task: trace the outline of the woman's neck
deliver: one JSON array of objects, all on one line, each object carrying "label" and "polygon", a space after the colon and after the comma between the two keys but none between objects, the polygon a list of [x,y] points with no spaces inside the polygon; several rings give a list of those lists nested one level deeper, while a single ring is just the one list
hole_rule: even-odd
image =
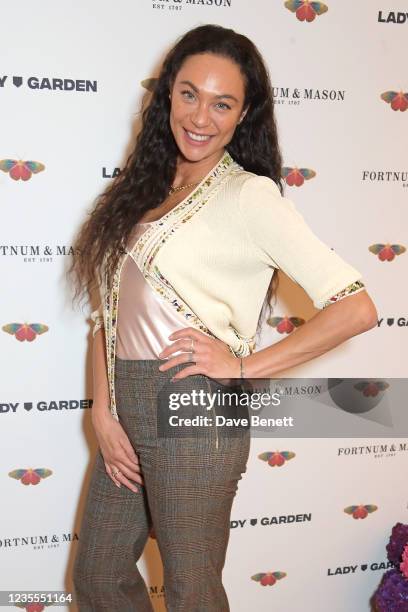
[{"label": "woman's neck", "polygon": [[199,182],[219,161],[225,153],[225,149],[222,149],[215,152],[208,157],[195,162],[192,162],[183,156],[179,155],[177,162],[177,167],[175,177],[173,181],[173,186],[176,187],[195,182]]}]

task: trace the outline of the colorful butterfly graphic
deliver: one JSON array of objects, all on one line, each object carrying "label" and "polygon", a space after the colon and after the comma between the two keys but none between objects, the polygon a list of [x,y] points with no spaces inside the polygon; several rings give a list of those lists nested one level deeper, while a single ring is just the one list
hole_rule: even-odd
[{"label": "colorful butterfly graphic", "polygon": [[314,20],[316,16],[319,16],[328,11],[328,6],[319,1],[301,0],[287,0],[284,4],[285,7],[292,12],[296,13],[297,20],[310,22]]},{"label": "colorful butterfly graphic", "polygon": [[361,391],[365,397],[376,397],[380,391],[384,391],[389,387],[389,383],[382,381],[378,381],[372,382],[368,381],[366,382],[360,382],[355,384],[354,387],[356,390]]},{"label": "colorful butterfly graphic", "polygon": [[285,462],[295,457],[295,453],[290,451],[275,451],[273,452],[265,452],[258,455],[258,458],[262,460],[267,462],[271,467],[276,467],[274,466],[280,467],[285,464]]},{"label": "colorful butterfly graphic", "polygon": [[251,575],[251,579],[259,583],[263,586],[271,586],[275,584],[279,580],[287,576],[285,572],[274,571],[276,572],[264,572],[258,573],[252,576]]},{"label": "colorful butterfly graphic", "polygon": [[375,505],[352,505],[344,509],[344,512],[348,514],[353,516],[354,519],[363,519],[367,517],[369,513],[375,512],[379,507]]},{"label": "colorful butterfly graphic", "polygon": [[141,81],[141,85],[150,92],[153,92],[155,87],[158,80],[157,78],[148,78]]},{"label": "colorful butterfly graphic", "polygon": [[275,317],[271,317],[267,319],[267,324],[275,328],[280,333],[284,333],[288,334],[292,332],[296,328],[305,323],[304,319],[297,317],[277,316]]},{"label": "colorful butterfly graphic", "polygon": [[11,178],[15,180],[21,180],[26,181],[31,178],[33,173],[35,174],[40,172],[45,169],[45,165],[39,162],[33,161],[26,161],[10,159],[4,159],[0,161],[0,169],[5,172],[8,173]]},{"label": "colorful butterfly graphic", "polygon": [[44,607],[50,606],[54,604],[54,602],[34,603],[22,603],[18,602],[20,603],[14,603],[14,606],[24,609],[27,612],[42,612],[46,608]]},{"label": "colorful butterfly graphic", "polygon": [[316,176],[316,171],[307,168],[287,167],[282,167],[282,177],[286,180],[287,185],[299,187],[303,185],[305,180],[310,180]]},{"label": "colorful butterfly graphic", "polygon": [[25,341],[32,342],[37,336],[46,332],[49,330],[49,326],[39,323],[10,323],[2,326],[2,330],[10,334],[15,336],[15,338],[21,342]]},{"label": "colorful butterfly graphic", "polygon": [[381,94],[381,99],[388,103],[394,111],[399,111],[403,112],[407,110],[408,106],[408,92],[403,92],[387,91]]},{"label": "colorful butterfly graphic", "polygon": [[8,474],[10,477],[20,481],[23,485],[37,485],[41,479],[44,479],[48,477],[53,473],[51,470],[44,468],[38,468],[34,469],[30,468],[24,469],[17,469],[10,472]]},{"label": "colorful butterfly graphic", "polygon": [[374,254],[377,255],[380,261],[393,261],[396,255],[402,254],[406,251],[405,247],[399,244],[392,244],[388,243],[384,244],[377,243],[369,246],[369,251]]},{"label": "colorful butterfly graphic", "polygon": [[27,612],[43,612],[46,606],[53,606],[55,602],[51,601],[46,601],[43,603],[28,603],[30,604],[22,603],[18,603],[12,604],[18,608],[22,608]]}]

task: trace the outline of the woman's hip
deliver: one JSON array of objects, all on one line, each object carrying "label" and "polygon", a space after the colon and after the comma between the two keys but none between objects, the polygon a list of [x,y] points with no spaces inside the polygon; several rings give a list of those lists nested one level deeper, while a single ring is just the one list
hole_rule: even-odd
[{"label": "woman's hip", "polygon": [[189,441],[202,446],[201,450],[228,447],[239,449],[239,443],[243,445],[241,454],[249,452],[249,440],[250,432],[247,405],[242,402],[243,392],[238,384],[224,385],[202,374],[190,375],[172,382],[171,378],[178,372],[189,366],[185,363],[177,365],[163,372],[158,369],[164,361],[155,359],[141,360],[125,360],[117,357],[115,363],[115,392],[118,417],[128,431],[129,437],[139,444],[144,441],[162,446],[186,445]]}]

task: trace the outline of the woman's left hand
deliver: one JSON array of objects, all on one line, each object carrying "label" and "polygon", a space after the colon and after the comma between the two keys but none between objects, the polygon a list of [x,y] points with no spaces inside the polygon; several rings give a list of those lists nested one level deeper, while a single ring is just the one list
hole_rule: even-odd
[{"label": "woman's left hand", "polygon": [[[172,333],[168,338],[175,341],[159,354],[160,359],[168,358],[165,364],[160,365],[159,370],[165,371],[179,364],[195,362],[194,363],[175,374],[172,380],[178,380],[191,375],[203,374],[223,384],[231,384],[231,379],[240,378],[240,359],[234,356],[227,345],[220,340],[208,336],[192,327],[187,327]],[[174,352],[185,351],[179,355],[169,358]]]}]

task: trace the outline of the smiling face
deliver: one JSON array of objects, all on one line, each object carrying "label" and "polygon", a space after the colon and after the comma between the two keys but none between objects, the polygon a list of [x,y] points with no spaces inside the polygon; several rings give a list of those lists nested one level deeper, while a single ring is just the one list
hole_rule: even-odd
[{"label": "smiling face", "polygon": [[208,53],[192,55],[185,60],[177,75],[171,91],[170,125],[181,155],[187,160],[193,162],[215,157],[221,155],[225,147],[231,140],[239,120],[244,117],[246,111],[243,108],[245,93],[243,76],[238,65],[228,58]]}]

